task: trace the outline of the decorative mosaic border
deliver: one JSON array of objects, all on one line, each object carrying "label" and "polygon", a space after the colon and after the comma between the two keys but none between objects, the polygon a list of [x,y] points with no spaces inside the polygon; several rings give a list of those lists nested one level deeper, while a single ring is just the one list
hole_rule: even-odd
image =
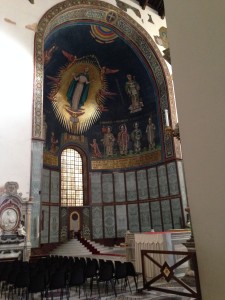
[{"label": "decorative mosaic border", "polygon": [[97,160],[92,160],[91,165],[92,170],[105,170],[120,169],[124,169],[132,167],[139,167],[155,163],[161,161],[161,152],[160,150],[150,153],[139,154],[137,157],[127,157],[120,159]]},{"label": "decorative mosaic border", "polygon": [[[43,139],[42,125],[43,119],[43,50],[45,38],[56,28],[66,23],[73,22],[77,22],[83,20],[97,21],[111,27],[122,34],[131,43],[139,50],[151,68],[156,81],[159,95],[163,129],[165,125],[164,114],[164,110],[169,108],[168,102],[170,102],[170,109],[172,113],[173,119],[175,119],[176,110],[175,105],[172,80],[165,62],[158,48],[153,40],[143,28],[124,12],[112,5],[101,1],[91,0],[68,0],[56,5],[47,11],[45,15],[41,19],[38,25],[35,37],[35,66],[34,89],[33,114],[33,139]],[[174,157],[173,138],[166,139],[164,135],[164,140],[165,154],[166,158]]]}]

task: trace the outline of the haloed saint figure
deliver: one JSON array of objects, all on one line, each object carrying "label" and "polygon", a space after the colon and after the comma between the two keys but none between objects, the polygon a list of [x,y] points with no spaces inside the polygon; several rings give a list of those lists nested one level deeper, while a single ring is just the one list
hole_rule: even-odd
[{"label": "haloed saint figure", "polygon": [[79,111],[79,110],[84,104],[87,98],[88,94],[89,86],[90,82],[89,79],[89,68],[85,66],[84,72],[77,74],[79,75],[73,74],[73,79],[71,83],[67,92],[67,97],[71,105],[72,110],[75,112]]},{"label": "haloed saint figure", "polygon": [[[48,98],[51,102],[56,116],[60,122],[66,129],[68,131],[74,134],[81,134],[89,128],[100,116],[102,111],[101,109],[104,105],[106,98],[110,93],[108,90],[106,76],[109,72],[102,72],[102,69],[98,60],[94,55],[90,55],[80,58],[75,58],[61,69],[58,78],[48,77],[52,82],[53,87]],[[112,72],[113,75],[116,72]]]}]

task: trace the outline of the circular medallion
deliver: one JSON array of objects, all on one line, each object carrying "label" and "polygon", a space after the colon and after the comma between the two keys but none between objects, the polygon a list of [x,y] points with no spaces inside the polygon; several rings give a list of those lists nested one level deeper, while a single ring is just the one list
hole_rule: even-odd
[{"label": "circular medallion", "polygon": [[13,207],[8,207],[4,209],[3,209],[1,213],[1,219],[0,217],[1,223],[1,228],[5,231],[12,231],[18,226],[19,218],[18,210]]}]

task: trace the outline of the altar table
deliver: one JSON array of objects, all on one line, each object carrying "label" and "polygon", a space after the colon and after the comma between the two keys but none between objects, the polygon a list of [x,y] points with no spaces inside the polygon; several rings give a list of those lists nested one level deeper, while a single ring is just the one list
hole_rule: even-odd
[{"label": "altar table", "polygon": [[[142,272],[141,250],[158,250],[178,251],[178,250],[182,251],[186,251],[186,247],[182,244],[189,239],[191,234],[189,230],[162,232],[138,233],[134,234],[134,261],[135,268],[137,272]],[[151,256],[158,262],[162,265],[166,260],[169,265],[173,264],[182,257],[171,255],[152,253]],[[152,277],[158,275],[160,271],[158,267],[149,260],[145,258],[144,262],[146,271],[146,276],[151,278]]]}]

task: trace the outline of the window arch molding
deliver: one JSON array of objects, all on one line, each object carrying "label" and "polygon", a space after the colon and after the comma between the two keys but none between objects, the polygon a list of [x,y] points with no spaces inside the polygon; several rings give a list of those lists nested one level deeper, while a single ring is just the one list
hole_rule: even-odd
[{"label": "window arch molding", "polygon": [[[89,167],[89,161],[88,156],[85,150],[79,145],[75,143],[67,143],[67,144],[63,146],[60,150],[59,154],[60,168],[60,176],[61,174],[61,158],[63,151],[67,149],[71,149],[78,152],[81,157],[83,169],[83,206],[88,205],[89,205],[89,191],[88,193],[89,179],[88,173]],[[60,181],[61,183],[61,180]]]}]

